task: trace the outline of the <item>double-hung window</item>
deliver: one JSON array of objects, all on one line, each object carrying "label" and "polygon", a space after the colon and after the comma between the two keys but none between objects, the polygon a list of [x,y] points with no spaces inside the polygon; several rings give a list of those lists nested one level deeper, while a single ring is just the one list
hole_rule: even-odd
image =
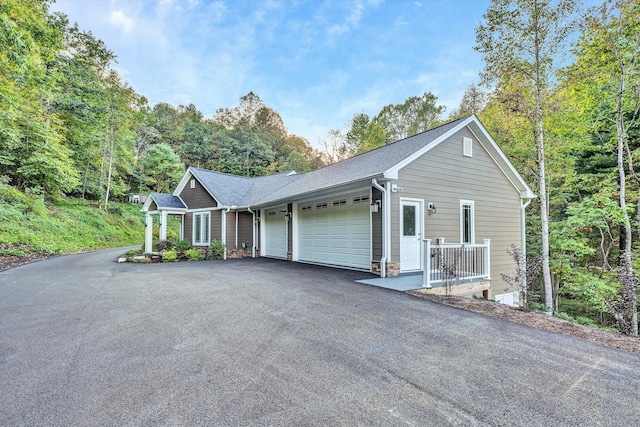
[{"label": "double-hung window", "polygon": [[474,201],[462,200],[460,202],[460,240],[462,244],[475,244],[475,230],[474,207]]},{"label": "double-hung window", "polygon": [[194,213],[193,218],[193,245],[209,245],[209,225],[210,215],[207,211],[206,213]]}]

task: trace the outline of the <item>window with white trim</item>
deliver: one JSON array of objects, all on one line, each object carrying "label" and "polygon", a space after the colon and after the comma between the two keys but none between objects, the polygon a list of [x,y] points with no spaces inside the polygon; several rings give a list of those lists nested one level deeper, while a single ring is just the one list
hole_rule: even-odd
[{"label": "window with white trim", "polygon": [[207,211],[207,213],[195,213],[193,216],[193,245],[209,245],[209,227],[210,215]]},{"label": "window with white trim", "polygon": [[475,229],[474,206],[474,201],[460,200],[460,242],[464,244],[475,244]]}]

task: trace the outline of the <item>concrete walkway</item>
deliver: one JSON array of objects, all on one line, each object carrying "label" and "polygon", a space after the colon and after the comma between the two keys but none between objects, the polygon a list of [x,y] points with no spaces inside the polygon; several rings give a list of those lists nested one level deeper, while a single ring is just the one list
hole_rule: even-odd
[{"label": "concrete walkway", "polygon": [[220,425],[226,426],[305,425],[428,426],[548,426],[637,425],[640,414],[640,357],[630,353],[433,303],[401,293],[353,282],[363,273],[265,259],[146,265],[114,263],[121,250],[109,250],[48,260],[0,272],[0,426],[162,426]]}]

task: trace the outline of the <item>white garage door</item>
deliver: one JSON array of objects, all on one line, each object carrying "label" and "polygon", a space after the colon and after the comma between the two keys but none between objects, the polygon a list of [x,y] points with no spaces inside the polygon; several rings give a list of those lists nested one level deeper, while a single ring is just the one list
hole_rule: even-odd
[{"label": "white garage door", "polygon": [[366,269],[370,270],[371,254],[371,241],[369,199],[368,195],[337,198],[299,205],[299,259],[303,261],[333,265]]},{"label": "white garage door", "polygon": [[265,228],[265,256],[283,258],[287,258],[287,223],[285,213],[287,212],[285,207],[274,209],[265,210],[264,220]]}]

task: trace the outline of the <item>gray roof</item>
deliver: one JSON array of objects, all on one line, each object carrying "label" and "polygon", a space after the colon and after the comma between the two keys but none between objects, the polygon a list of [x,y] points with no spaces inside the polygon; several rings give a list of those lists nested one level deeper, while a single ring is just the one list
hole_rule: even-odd
[{"label": "gray roof", "polygon": [[270,175],[252,178],[248,178],[209,170],[191,167],[190,171],[219,203],[224,206],[250,206],[255,205],[255,201],[274,191],[290,182],[299,178],[300,176],[291,171]]},{"label": "gray roof", "polygon": [[263,194],[261,198],[255,200],[253,204],[262,204],[337,186],[372,178],[380,175],[450,130],[469,117],[465,117],[432,129],[370,151],[307,173],[299,175],[299,178],[277,189],[269,194]]},{"label": "gray roof", "polygon": [[159,209],[160,208],[166,209],[169,208],[186,209],[187,207],[179,197],[171,194],[159,193],[152,192],[150,195],[156,203]]},{"label": "gray roof", "polygon": [[[289,172],[253,178],[243,177],[191,167],[189,170],[222,206],[263,206],[274,203],[288,201],[312,193],[380,177],[453,129],[465,122],[470,123],[478,120],[473,116],[467,116],[418,134],[310,172],[299,174]],[[521,186],[533,194],[526,184],[514,169],[515,180],[523,182]]]}]

